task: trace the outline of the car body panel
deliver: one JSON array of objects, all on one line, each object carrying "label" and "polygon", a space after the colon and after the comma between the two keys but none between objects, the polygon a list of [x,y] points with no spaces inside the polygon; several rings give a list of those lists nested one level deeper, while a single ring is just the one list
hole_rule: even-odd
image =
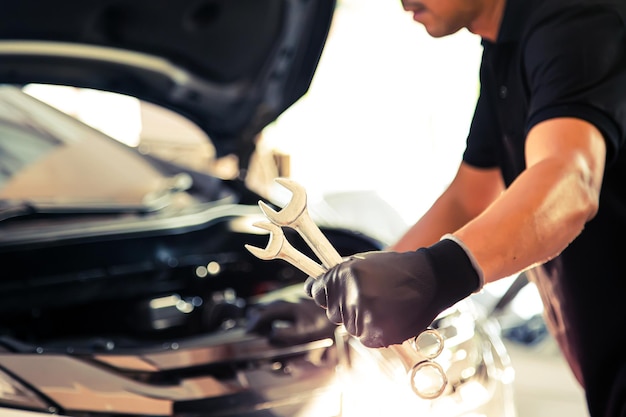
[{"label": "car body panel", "polygon": [[175,2],[134,1],[130,2],[93,1],[87,2],[72,0],[53,3],[37,0],[8,3],[0,19],[0,82],[17,84],[40,83],[80,86],[125,94],[169,108],[191,119],[209,135],[219,156],[253,147],[252,139],[268,124],[304,94],[308,89],[328,33],[335,5],[334,0],[227,0],[211,1],[183,0]]}]

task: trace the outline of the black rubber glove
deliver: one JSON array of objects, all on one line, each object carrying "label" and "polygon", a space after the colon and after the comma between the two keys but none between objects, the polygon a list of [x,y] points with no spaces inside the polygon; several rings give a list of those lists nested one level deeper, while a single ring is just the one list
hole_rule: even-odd
[{"label": "black rubber glove", "polygon": [[265,304],[255,305],[247,312],[247,330],[267,336],[271,344],[278,345],[292,345],[301,344],[334,336],[337,325],[329,321],[324,311],[318,307],[314,301],[308,298],[301,298],[295,302],[282,300],[278,300]]},{"label": "black rubber glove", "polygon": [[355,255],[317,278],[309,277],[305,283],[305,290],[319,306],[326,308],[326,314],[332,322],[344,325],[348,333],[358,338],[367,347],[386,347],[393,344],[399,344],[425,330],[442,311],[479,289],[481,283],[477,272],[464,250],[454,241],[445,239],[429,247],[412,252],[371,252]]}]

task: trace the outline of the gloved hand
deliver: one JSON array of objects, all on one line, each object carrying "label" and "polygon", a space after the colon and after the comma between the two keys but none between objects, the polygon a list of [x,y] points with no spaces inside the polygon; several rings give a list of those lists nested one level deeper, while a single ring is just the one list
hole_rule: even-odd
[{"label": "gloved hand", "polygon": [[277,345],[296,345],[326,338],[333,337],[337,325],[329,321],[324,311],[317,306],[313,300],[303,297],[296,301],[277,300],[264,304],[256,305],[250,308],[247,315],[247,331],[268,336],[270,343]]},{"label": "gloved hand", "polygon": [[429,247],[412,252],[371,252],[355,255],[317,278],[309,277],[305,283],[305,290],[319,306],[326,308],[326,314],[332,322],[344,325],[348,333],[358,338],[367,347],[386,347],[393,344],[399,344],[419,334],[429,326],[439,313],[479,289],[482,284],[477,272],[463,248],[452,240],[444,239]]}]

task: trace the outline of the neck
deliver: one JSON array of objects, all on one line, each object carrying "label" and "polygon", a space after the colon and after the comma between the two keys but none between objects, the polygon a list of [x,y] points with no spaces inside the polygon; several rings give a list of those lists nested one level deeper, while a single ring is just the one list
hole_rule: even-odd
[{"label": "neck", "polygon": [[469,31],[480,36],[484,39],[491,41],[495,41],[497,38],[504,11],[505,5],[507,0],[485,0],[483,11],[468,28]]}]

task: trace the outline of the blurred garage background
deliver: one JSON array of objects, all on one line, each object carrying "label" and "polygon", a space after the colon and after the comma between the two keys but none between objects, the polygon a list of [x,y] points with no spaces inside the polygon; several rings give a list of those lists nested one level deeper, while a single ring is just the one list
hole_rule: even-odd
[{"label": "blurred garage background", "polygon": [[[370,210],[361,210],[360,216],[371,216],[371,233],[391,242],[423,213],[452,178],[461,156],[478,90],[478,70],[481,52],[480,39],[465,31],[443,39],[432,39],[403,12],[399,1],[363,0],[340,0],[325,50],[309,92],[262,133],[259,139],[254,169],[260,170],[262,180],[252,186],[280,201],[282,189],[275,189],[272,179],[277,176],[289,176],[307,187],[310,203],[331,224],[338,211],[324,213],[324,202],[332,201],[336,208],[355,194],[376,196]],[[207,169],[224,177],[236,175],[236,161],[231,159],[215,160],[211,146],[193,125],[181,118],[163,114],[163,110],[131,98],[77,89],[59,96],[54,88],[31,86],[27,91],[122,141],[139,149],[199,169]],[[506,341],[515,369],[516,407],[520,417],[567,415],[571,417],[587,416],[583,393],[573,378],[551,337],[542,332],[532,338],[508,337]],[[514,307],[522,317],[532,318],[539,314],[540,306],[535,288],[528,284]],[[395,212],[402,221],[389,224],[380,214],[386,211]],[[494,284],[486,291],[496,296],[505,290]],[[405,193],[408,182],[416,193]],[[99,103],[103,110],[94,112],[94,103]],[[356,216],[352,211],[342,221]]]}]

